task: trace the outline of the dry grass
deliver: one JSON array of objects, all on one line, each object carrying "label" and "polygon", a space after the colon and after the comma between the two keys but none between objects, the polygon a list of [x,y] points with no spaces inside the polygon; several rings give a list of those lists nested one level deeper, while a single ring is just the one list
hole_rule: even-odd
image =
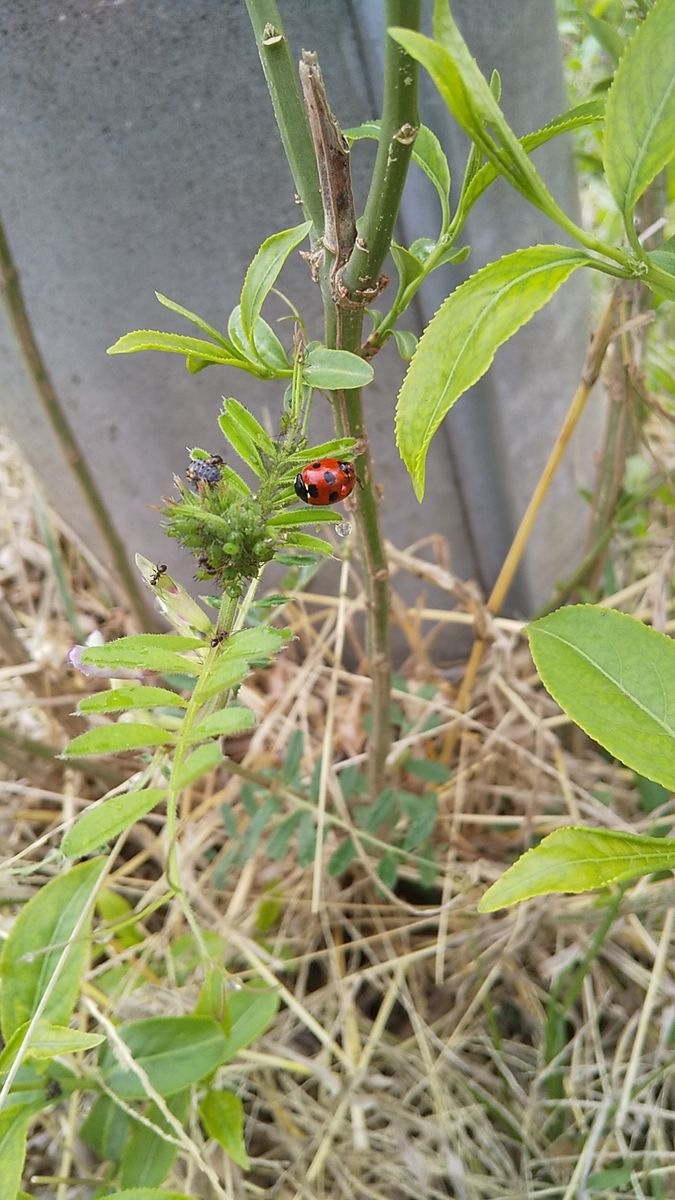
[{"label": "dry grass", "polygon": [[[281,762],[292,731],[304,733],[303,777],[308,779],[332,729],[319,787],[317,818],[329,831],[315,870],[255,853],[240,870],[222,870],[228,843],[220,808],[228,803],[242,831],[241,776],[223,768],[184,799],[180,840],[184,882],[201,925],[225,938],[227,967],[240,981],[258,973],[281,990],[282,1010],[268,1034],[218,1075],[244,1098],[252,1170],[244,1175],[191,1121],[170,1182],[193,1197],[234,1197],[507,1200],[526,1197],[675,1196],[675,1088],[671,1071],[674,986],[671,958],[673,880],[646,878],[632,886],[597,953],[585,966],[578,1000],[567,1015],[561,1052],[551,1060],[545,1043],[553,1028],[552,990],[564,971],[585,958],[607,910],[598,895],[544,898],[494,916],[477,916],[477,897],[533,838],[571,821],[642,832],[672,820],[672,801],[648,813],[630,772],[610,763],[561,716],[538,684],[518,622],[494,620],[491,648],[465,719],[453,709],[455,671],[434,666],[434,646],[447,623],[471,625],[472,592],[449,574],[441,545],[392,552],[392,568],[410,571],[421,580],[418,606],[395,605],[394,616],[410,648],[398,701],[408,728],[391,753],[394,771],[403,772],[406,755],[437,760],[448,728],[462,727],[458,769],[438,789],[438,885],[422,890],[413,859],[402,868],[395,893],[378,884],[373,843],[362,843],[358,859],[343,879],[329,878],[324,866],[355,811],[342,801],[339,776],[364,756],[363,719],[369,692],[357,617],[363,603],[354,569],[345,565],[341,596],[295,594],[283,614],[297,635],[293,647],[244,691],[260,722],[234,769],[253,776]],[[110,606],[109,581],[52,513],[47,516],[67,592],[61,591],[36,511],[33,486],[10,444],[0,444],[3,608],[0,612],[3,803],[4,933],[18,905],[61,868],[59,830],[118,780],[118,763],[108,759],[97,775],[50,757],[81,724],[69,715],[87,683],[65,669],[65,654],[72,641],[101,625],[107,639],[130,629],[126,612]],[[177,973],[176,939],[187,930],[175,904],[143,923],[143,944],[127,948],[113,937],[100,944],[86,984],[81,1019],[91,1027],[137,1016],[190,1012],[198,989],[200,972]],[[54,1106],[31,1133],[26,1185],[36,1200],[89,1200],[104,1171],[76,1135],[84,1115],[81,1100]],[[619,546],[615,555],[620,589],[605,602],[673,631],[672,536],[666,507],[654,506],[646,538]],[[163,817],[156,812],[132,829],[110,877],[115,888],[138,909],[163,892]],[[276,823],[306,800],[291,786],[282,790]],[[110,996],[100,983],[111,964],[127,967]],[[433,582],[452,606],[429,608],[424,591]],[[666,423],[653,433],[666,459],[673,460]],[[262,901],[277,902],[271,925],[261,934]],[[592,1179],[615,1168],[633,1169],[629,1179],[610,1175]]]}]

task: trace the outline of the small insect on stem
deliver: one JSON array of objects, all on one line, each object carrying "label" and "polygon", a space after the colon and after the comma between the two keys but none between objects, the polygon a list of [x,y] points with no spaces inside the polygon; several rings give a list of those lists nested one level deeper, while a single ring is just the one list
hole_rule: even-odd
[{"label": "small insect on stem", "polygon": [[224,630],[215,634],[212,638],[210,644],[211,648],[215,648],[220,645],[226,639],[228,635]]},{"label": "small insect on stem", "polygon": [[150,586],[156,586],[161,576],[167,572],[167,564],[156,564],[154,568],[153,573],[150,578],[149,581]]}]

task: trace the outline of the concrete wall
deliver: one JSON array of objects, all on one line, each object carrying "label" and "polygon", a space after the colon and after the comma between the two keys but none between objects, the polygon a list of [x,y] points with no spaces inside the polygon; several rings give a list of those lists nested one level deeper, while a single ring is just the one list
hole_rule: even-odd
[{"label": "concrete wall", "polygon": [[[83,0],[6,0],[0,20],[2,39],[0,158],[3,216],[30,312],[49,371],[129,549],[170,563],[187,579],[192,566],[163,535],[149,506],[171,491],[171,474],[184,468],[188,444],[220,449],[215,419],[222,394],[234,394],[260,413],[279,404],[274,386],[216,366],[192,378],[177,357],[149,354],[110,359],[104,350],[120,333],[139,327],[187,329],[154,301],[156,288],[222,326],[237,297],[245,267],[265,235],[298,221],[292,186],[274,126],[243,0],[164,0],[159,4]],[[499,354],[492,372],[458,403],[430,449],[427,502],[419,509],[393,443],[393,404],[405,368],[389,346],[377,361],[378,382],[368,389],[368,414],[377,463],[385,482],[384,522],[387,535],[402,547],[428,532],[442,532],[451,542],[454,569],[488,587],[562,419],[580,370],[588,335],[585,279],[577,278]],[[504,106],[519,133],[537,127],[565,106],[553,0],[455,0],[454,9],[484,70],[501,68]],[[345,127],[377,114],[381,84],[381,5],[373,0],[281,0],[293,49],[317,49],[333,106]],[[98,535],[23,372],[8,330],[0,316],[0,417],[16,438],[61,512],[91,545],[101,549]],[[566,571],[580,545],[584,512],[577,484],[587,483],[597,421],[591,418],[558,481],[512,600],[523,612],[545,596],[554,579]],[[488,192],[470,219],[466,237],[474,249],[468,264],[434,275],[409,321],[423,325],[455,282],[502,253],[537,241],[560,240],[556,230],[500,183]],[[437,200],[427,180],[414,169],[402,214],[402,236],[409,239],[437,230]],[[538,164],[557,198],[572,211],[577,204],[571,155],[558,143],[537,153]],[[443,138],[458,180],[466,148],[431,85],[423,79],[422,116]],[[298,258],[283,277],[283,287],[318,329],[318,299]],[[363,198],[372,151],[362,142],[354,151],[355,190]],[[317,409],[317,434],[330,436],[329,413]]]}]

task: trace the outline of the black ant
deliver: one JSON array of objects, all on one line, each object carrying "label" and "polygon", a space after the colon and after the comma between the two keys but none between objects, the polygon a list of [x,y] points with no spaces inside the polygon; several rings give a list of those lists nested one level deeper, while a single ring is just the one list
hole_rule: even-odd
[{"label": "black ant", "polygon": [[167,564],[157,564],[154,568],[153,573],[150,578],[149,581],[150,586],[156,586],[161,576],[167,572]]}]

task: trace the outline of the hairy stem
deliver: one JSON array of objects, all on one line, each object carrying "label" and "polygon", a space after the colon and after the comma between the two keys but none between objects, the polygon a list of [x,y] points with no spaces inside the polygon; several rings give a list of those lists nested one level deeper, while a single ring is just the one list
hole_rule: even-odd
[{"label": "hairy stem", "polygon": [[43,410],[49,421],[69,465],[80,486],[110,554],[129,601],[143,628],[152,621],[136,576],[130,565],[116,529],[67,419],[63,405],[56,392],[37,343],[23,297],[18,274],[2,225],[0,225],[0,285],[9,321],[22,355],[28,376]]}]

